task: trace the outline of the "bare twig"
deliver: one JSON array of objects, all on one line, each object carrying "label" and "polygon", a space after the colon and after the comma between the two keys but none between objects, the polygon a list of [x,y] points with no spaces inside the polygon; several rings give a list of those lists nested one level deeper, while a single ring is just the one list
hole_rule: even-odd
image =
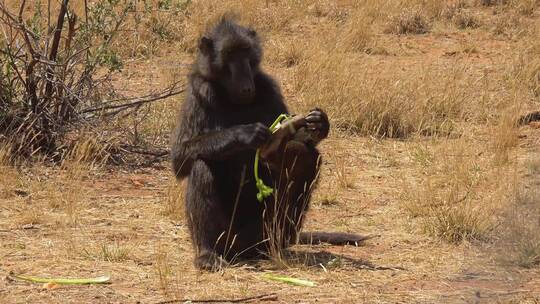
[{"label": "bare twig", "polygon": [[21,2],[18,17],[19,15],[19,22],[21,23],[23,22],[22,17],[24,10],[26,2],[26,0],[22,0]]},{"label": "bare twig", "polygon": [[157,94],[149,95],[144,97],[131,99],[133,100],[127,103],[110,105],[109,102],[104,102],[106,105],[90,108],[79,111],[79,114],[83,114],[87,113],[103,111],[117,109],[121,110],[113,113],[116,114],[126,109],[144,104],[149,103],[167,98],[182,93],[186,89],[182,88],[176,89],[174,85],[164,91]]},{"label": "bare twig", "polygon": [[168,300],[166,301],[158,302],[155,304],[164,304],[183,303],[187,302],[188,303],[249,303],[263,301],[275,301],[279,299],[276,293],[270,293],[272,294],[267,294],[256,296],[237,299],[229,299],[231,300],[223,299],[225,300],[213,299],[200,300],[182,299]]},{"label": "bare twig", "polygon": [[163,150],[153,151],[146,149],[141,148],[139,147],[135,147],[127,145],[124,145],[120,147],[121,149],[127,152],[144,155],[154,156],[160,158],[158,157],[163,157],[169,155],[169,151],[167,150]]},{"label": "bare twig", "polygon": [[51,61],[55,61],[57,56],[60,43],[60,40],[65,17],[66,14],[68,9],[68,4],[69,0],[63,0],[60,8],[60,12],[58,13],[58,17],[56,26],[51,47],[51,50],[49,56],[49,60]]},{"label": "bare twig", "polygon": [[[64,23],[65,16],[68,10],[68,4],[69,0],[63,0],[58,16],[57,22],[55,30],[53,37],[51,48],[49,55],[49,61],[55,62],[57,57],[63,27]],[[52,94],[53,86],[52,81],[48,81],[45,88],[45,95],[44,93],[45,102],[50,102]],[[51,78],[54,74],[53,69],[49,66],[47,70],[47,74],[51,75]]]},{"label": "bare twig", "polygon": [[[85,23],[88,24],[88,1],[86,0],[84,0],[84,9],[85,19]],[[86,60],[88,63],[89,59],[89,55],[90,56],[89,52],[89,48],[87,48],[86,51]]]},{"label": "bare twig", "polygon": [[[24,22],[19,21],[23,19],[22,16],[23,15],[15,16],[5,7],[5,4],[1,3],[0,4],[0,10],[4,15],[6,17],[14,23],[17,27],[26,32],[35,39],[37,39],[38,38],[35,33],[34,33],[25,26]],[[20,8],[24,9],[25,1],[21,4]]]},{"label": "bare twig", "polygon": [[[51,27],[51,0],[48,0],[47,11],[47,35],[51,34],[50,33]],[[46,42],[45,48],[45,52],[48,53],[49,51],[49,45],[50,39],[47,39]]]}]

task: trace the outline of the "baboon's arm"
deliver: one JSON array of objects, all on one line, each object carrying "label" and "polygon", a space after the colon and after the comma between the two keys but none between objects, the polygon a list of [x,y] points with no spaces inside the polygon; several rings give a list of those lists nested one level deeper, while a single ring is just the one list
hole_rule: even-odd
[{"label": "baboon's arm", "polygon": [[207,160],[221,160],[226,159],[235,153],[246,148],[245,146],[240,144],[237,139],[236,132],[237,127],[230,128],[218,131],[212,131],[195,137],[190,139],[181,139],[174,144],[171,156],[175,173],[178,178],[185,177],[190,173],[193,162],[198,159]]}]

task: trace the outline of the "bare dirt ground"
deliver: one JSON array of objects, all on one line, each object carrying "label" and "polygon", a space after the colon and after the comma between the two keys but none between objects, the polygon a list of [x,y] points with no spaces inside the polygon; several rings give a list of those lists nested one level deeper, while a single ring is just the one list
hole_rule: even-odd
[{"label": "bare dirt ground", "polygon": [[[378,236],[357,247],[303,246],[294,249],[305,253],[309,262],[284,269],[275,268],[269,261],[232,268],[217,274],[200,273],[191,264],[192,251],[184,220],[175,221],[164,215],[164,206],[169,198],[171,176],[167,169],[146,169],[133,172],[118,172],[117,168],[101,171],[86,177],[77,187],[82,196],[78,204],[77,224],[64,225],[64,212],[48,208],[38,208],[36,219],[28,221],[28,209],[47,202],[47,197],[41,197],[38,191],[2,199],[0,234],[2,246],[0,298],[3,303],[154,303],[169,299],[233,299],[275,292],[280,303],[538,303],[540,295],[540,271],[499,265],[492,252],[474,244],[453,245],[418,234],[398,205],[402,184],[400,178],[414,169],[406,155],[408,143],[392,141],[381,142],[360,138],[330,138],[321,149],[329,159],[322,174],[322,182],[309,217],[306,229],[359,232]],[[66,287],[43,289],[38,285],[12,281],[8,276],[9,272],[49,276],[65,276],[88,277],[111,274],[111,285]],[[334,161],[347,162],[350,187],[336,194],[336,202],[322,200],[323,192],[334,191],[336,184]],[[307,279],[316,283],[316,287],[297,287],[266,281],[260,275],[267,271]],[[527,137],[521,142],[523,153],[536,152],[540,135],[536,129],[527,128],[521,131]],[[395,159],[396,163],[390,165],[381,155]],[[44,179],[55,178],[56,171]],[[331,150],[339,155],[328,156]]]},{"label": "bare dirt ground", "polygon": [[[225,304],[235,299],[275,293],[275,303],[540,303],[540,268],[522,267],[504,260],[508,248],[495,241],[496,237],[474,238],[451,242],[426,231],[425,218],[412,216],[406,203],[431,193],[425,186],[438,174],[429,168],[440,165],[459,166],[470,162],[491,163],[493,126],[486,124],[462,123],[460,128],[465,130],[459,138],[414,136],[406,139],[383,139],[334,131],[321,146],[324,162],[320,184],[314,195],[305,230],[356,232],[374,237],[359,246],[297,246],[292,250],[303,258],[283,268],[268,260],[240,265],[215,274],[197,271],[192,264],[193,252],[181,208],[182,186],[177,186],[166,161],[138,169],[114,166],[95,167],[78,163],[61,169],[44,165],[28,168],[1,167],[0,192],[0,303],[155,303],[176,299],[181,303],[205,299],[222,300]],[[417,73],[420,65],[444,72],[454,66],[466,66],[468,74],[487,77],[501,73],[504,67],[498,64],[513,59],[517,45],[515,40],[495,36],[483,29],[466,31],[433,29],[429,34],[398,36],[377,32],[376,40],[390,52],[383,54],[358,55],[367,76],[382,73]],[[123,72],[114,82],[122,92],[140,94],[172,77],[183,77],[191,57],[186,53],[167,50],[149,59],[127,62]],[[540,130],[532,124],[516,129],[517,144],[509,150],[510,164],[499,168],[493,174],[534,192],[540,186],[540,170],[532,170],[528,162],[540,158]],[[50,288],[13,279],[12,273],[51,277],[95,277],[107,274],[111,276],[111,284],[84,286],[56,286]],[[277,77],[293,108],[298,108],[290,70],[272,61],[265,68]],[[309,280],[315,283],[315,287],[294,286],[267,280],[261,276],[267,272]],[[492,200],[504,200],[513,188],[495,186],[476,198],[480,207]],[[171,115],[181,101],[181,96],[170,100],[158,115]],[[280,34],[274,33],[267,36],[267,56],[272,58],[272,43]],[[465,147],[458,156],[449,147]],[[493,231],[505,221],[496,217]],[[479,16],[490,15],[488,8],[478,11]],[[480,179],[498,180],[491,175],[481,175]],[[300,31],[313,32],[309,24]],[[526,110],[534,110],[536,100]]]}]

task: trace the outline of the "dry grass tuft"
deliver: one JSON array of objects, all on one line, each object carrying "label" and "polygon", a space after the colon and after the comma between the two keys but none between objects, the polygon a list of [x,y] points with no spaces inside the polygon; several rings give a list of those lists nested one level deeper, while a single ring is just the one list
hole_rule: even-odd
[{"label": "dry grass tuft", "polygon": [[420,218],[421,229],[430,234],[451,243],[457,243],[467,240],[479,240],[487,238],[494,226],[493,213],[497,206],[493,204],[488,204],[483,198],[493,194],[486,190],[499,187],[486,182],[488,174],[477,160],[477,151],[467,146],[462,139],[455,142],[444,145],[436,150],[428,150],[424,147],[417,148],[412,155],[414,160],[423,167],[423,176],[420,183],[409,185],[403,207],[411,216]]},{"label": "dry grass tuft", "polygon": [[519,80],[520,84],[523,84],[526,88],[530,90],[535,97],[540,97],[540,38],[540,31],[537,26],[540,26],[540,22],[535,22],[533,29],[523,40],[520,46],[517,58],[514,63],[514,76]]},{"label": "dry grass tuft", "polygon": [[81,255],[84,257],[92,260],[119,263],[124,262],[132,258],[132,249],[131,245],[124,245],[117,242],[110,244],[103,244],[88,248],[83,248]]},{"label": "dry grass tuft", "polygon": [[266,46],[265,60],[273,64],[276,64],[281,67],[290,68],[296,66],[302,62],[305,58],[305,50],[307,46],[304,42],[300,41],[294,41],[282,39],[276,39],[266,43],[265,48]]},{"label": "dry grass tuft", "polygon": [[540,159],[530,159],[525,164],[529,175],[536,176],[536,175],[540,175]]},{"label": "dry grass tuft", "polygon": [[466,42],[461,43],[461,51],[466,54],[477,54],[479,53],[478,49],[478,45],[475,41],[471,40],[464,41]]},{"label": "dry grass tuft", "polygon": [[185,183],[180,184],[173,179],[168,187],[166,199],[165,204],[163,210],[163,215],[168,216],[172,220],[176,221],[185,219],[184,194],[185,196]]},{"label": "dry grass tuft", "polygon": [[535,12],[540,6],[540,2],[537,0],[479,0],[479,4],[483,6],[501,6],[512,9],[522,15],[529,16],[533,16]]},{"label": "dry grass tuft", "polygon": [[361,63],[350,59],[346,54],[336,53],[319,53],[312,55],[297,68],[296,89],[306,103],[303,109],[311,108],[316,105],[328,109],[333,124],[339,129],[357,133],[395,138],[406,137],[415,133],[427,135],[449,135],[456,131],[454,125],[456,120],[469,119],[482,115],[487,110],[474,107],[467,101],[468,84],[471,80],[464,69],[457,67],[443,73],[429,69],[412,74],[394,74],[383,71],[375,75],[366,75]]},{"label": "dry grass tuft", "polygon": [[76,163],[83,164],[83,163],[91,167],[99,166],[107,162],[109,155],[108,151],[109,145],[101,143],[95,137],[91,136],[79,138],[70,149],[63,158],[64,162]]},{"label": "dry grass tuft", "polygon": [[373,44],[374,33],[372,27],[374,20],[363,12],[360,10],[349,16],[346,22],[342,27],[343,28],[332,30],[340,33],[339,35],[335,35],[336,42],[334,44],[337,50],[344,52],[350,51],[357,52],[367,52],[374,49]]},{"label": "dry grass tuft", "polygon": [[452,17],[452,22],[460,29],[474,28],[478,28],[480,26],[480,22],[475,15],[467,11],[461,10],[457,11]]},{"label": "dry grass tuft", "polygon": [[12,162],[13,152],[12,154],[12,149],[11,145],[8,144],[1,141],[0,142],[0,168],[6,166],[10,165]]},{"label": "dry grass tuft", "polygon": [[513,38],[522,34],[523,34],[525,25],[529,23],[521,16],[513,12],[506,12],[496,16],[491,19],[491,31],[496,35],[504,36]]},{"label": "dry grass tuft", "polygon": [[483,6],[491,6],[500,5],[504,5],[510,2],[508,1],[510,0],[478,0],[479,4]]},{"label": "dry grass tuft", "polygon": [[243,1],[235,0],[233,1],[227,1],[225,5],[219,1],[195,1],[189,5],[186,11],[184,25],[180,32],[180,43],[182,48],[188,52],[192,52],[197,44],[196,42],[199,37],[210,28],[224,15],[228,15],[236,18],[246,25],[255,25],[260,33],[271,32],[286,32],[294,21],[299,17],[306,13],[306,7],[303,3],[296,1],[259,1],[253,0]]},{"label": "dry grass tuft", "polygon": [[348,173],[347,172],[347,168],[348,168],[346,160],[342,157],[336,159],[336,165],[335,169],[334,174],[339,186],[343,189],[347,189],[354,188],[354,185],[351,180]]},{"label": "dry grass tuft", "polygon": [[0,198],[8,198],[14,196],[14,191],[18,188],[20,180],[20,174],[17,169],[17,168],[13,166],[13,155],[12,151],[11,146],[0,141]]},{"label": "dry grass tuft", "polygon": [[496,165],[507,164],[509,161],[511,151],[515,148],[518,143],[518,129],[516,121],[519,117],[515,109],[505,111],[501,117],[498,124],[494,127],[492,139],[493,143],[494,157],[494,162]]},{"label": "dry grass tuft", "polygon": [[457,203],[453,206],[446,206],[432,210],[431,218],[425,222],[427,232],[448,242],[453,243],[459,243],[465,240],[480,240],[484,239],[493,226],[488,214],[468,204]]},{"label": "dry grass tuft", "polygon": [[511,4],[515,9],[518,12],[523,15],[527,16],[532,17],[536,11],[540,8],[540,1],[538,0],[511,0]]},{"label": "dry grass tuft", "polygon": [[166,249],[159,246],[156,251],[155,256],[155,261],[154,265],[156,274],[158,279],[160,288],[165,295],[169,295],[170,283],[171,277],[173,274],[169,259],[169,255]]},{"label": "dry grass tuft", "polygon": [[430,23],[420,9],[416,8],[410,8],[404,10],[397,15],[391,17],[387,26],[385,30],[386,33],[399,34],[397,35],[408,34],[424,34],[429,32],[431,27]]},{"label": "dry grass tuft", "polygon": [[43,214],[43,209],[38,206],[34,204],[25,202],[23,208],[21,209],[20,216],[17,220],[17,227],[27,227],[42,224],[45,222],[45,217]]},{"label": "dry grass tuft", "polygon": [[347,11],[340,8],[338,4],[334,1],[326,0],[315,0],[313,4],[309,5],[306,12],[318,18],[327,18],[334,21],[341,21],[347,17]]},{"label": "dry grass tuft", "polygon": [[[496,244],[497,248],[497,256],[504,262],[518,265],[527,268],[531,268],[540,265],[540,191],[533,185],[527,188],[523,187],[517,191],[513,202],[503,215],[503,221],[500,229],[496,230],[499,234],[499,239]],[[536,174],[536,178],[540,177]]]}]

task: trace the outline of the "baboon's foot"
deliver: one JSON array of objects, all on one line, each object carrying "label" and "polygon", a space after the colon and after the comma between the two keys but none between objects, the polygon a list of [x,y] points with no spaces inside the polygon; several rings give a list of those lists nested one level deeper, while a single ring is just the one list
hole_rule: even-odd
[{"label": "baboon's foot", "polygon": [[198,269],[214,272],[216,272],[221,270],[229,265],[227,261],[220,256],[213,252],[207,251],[203,251],[195,260],[195,265]]}]

